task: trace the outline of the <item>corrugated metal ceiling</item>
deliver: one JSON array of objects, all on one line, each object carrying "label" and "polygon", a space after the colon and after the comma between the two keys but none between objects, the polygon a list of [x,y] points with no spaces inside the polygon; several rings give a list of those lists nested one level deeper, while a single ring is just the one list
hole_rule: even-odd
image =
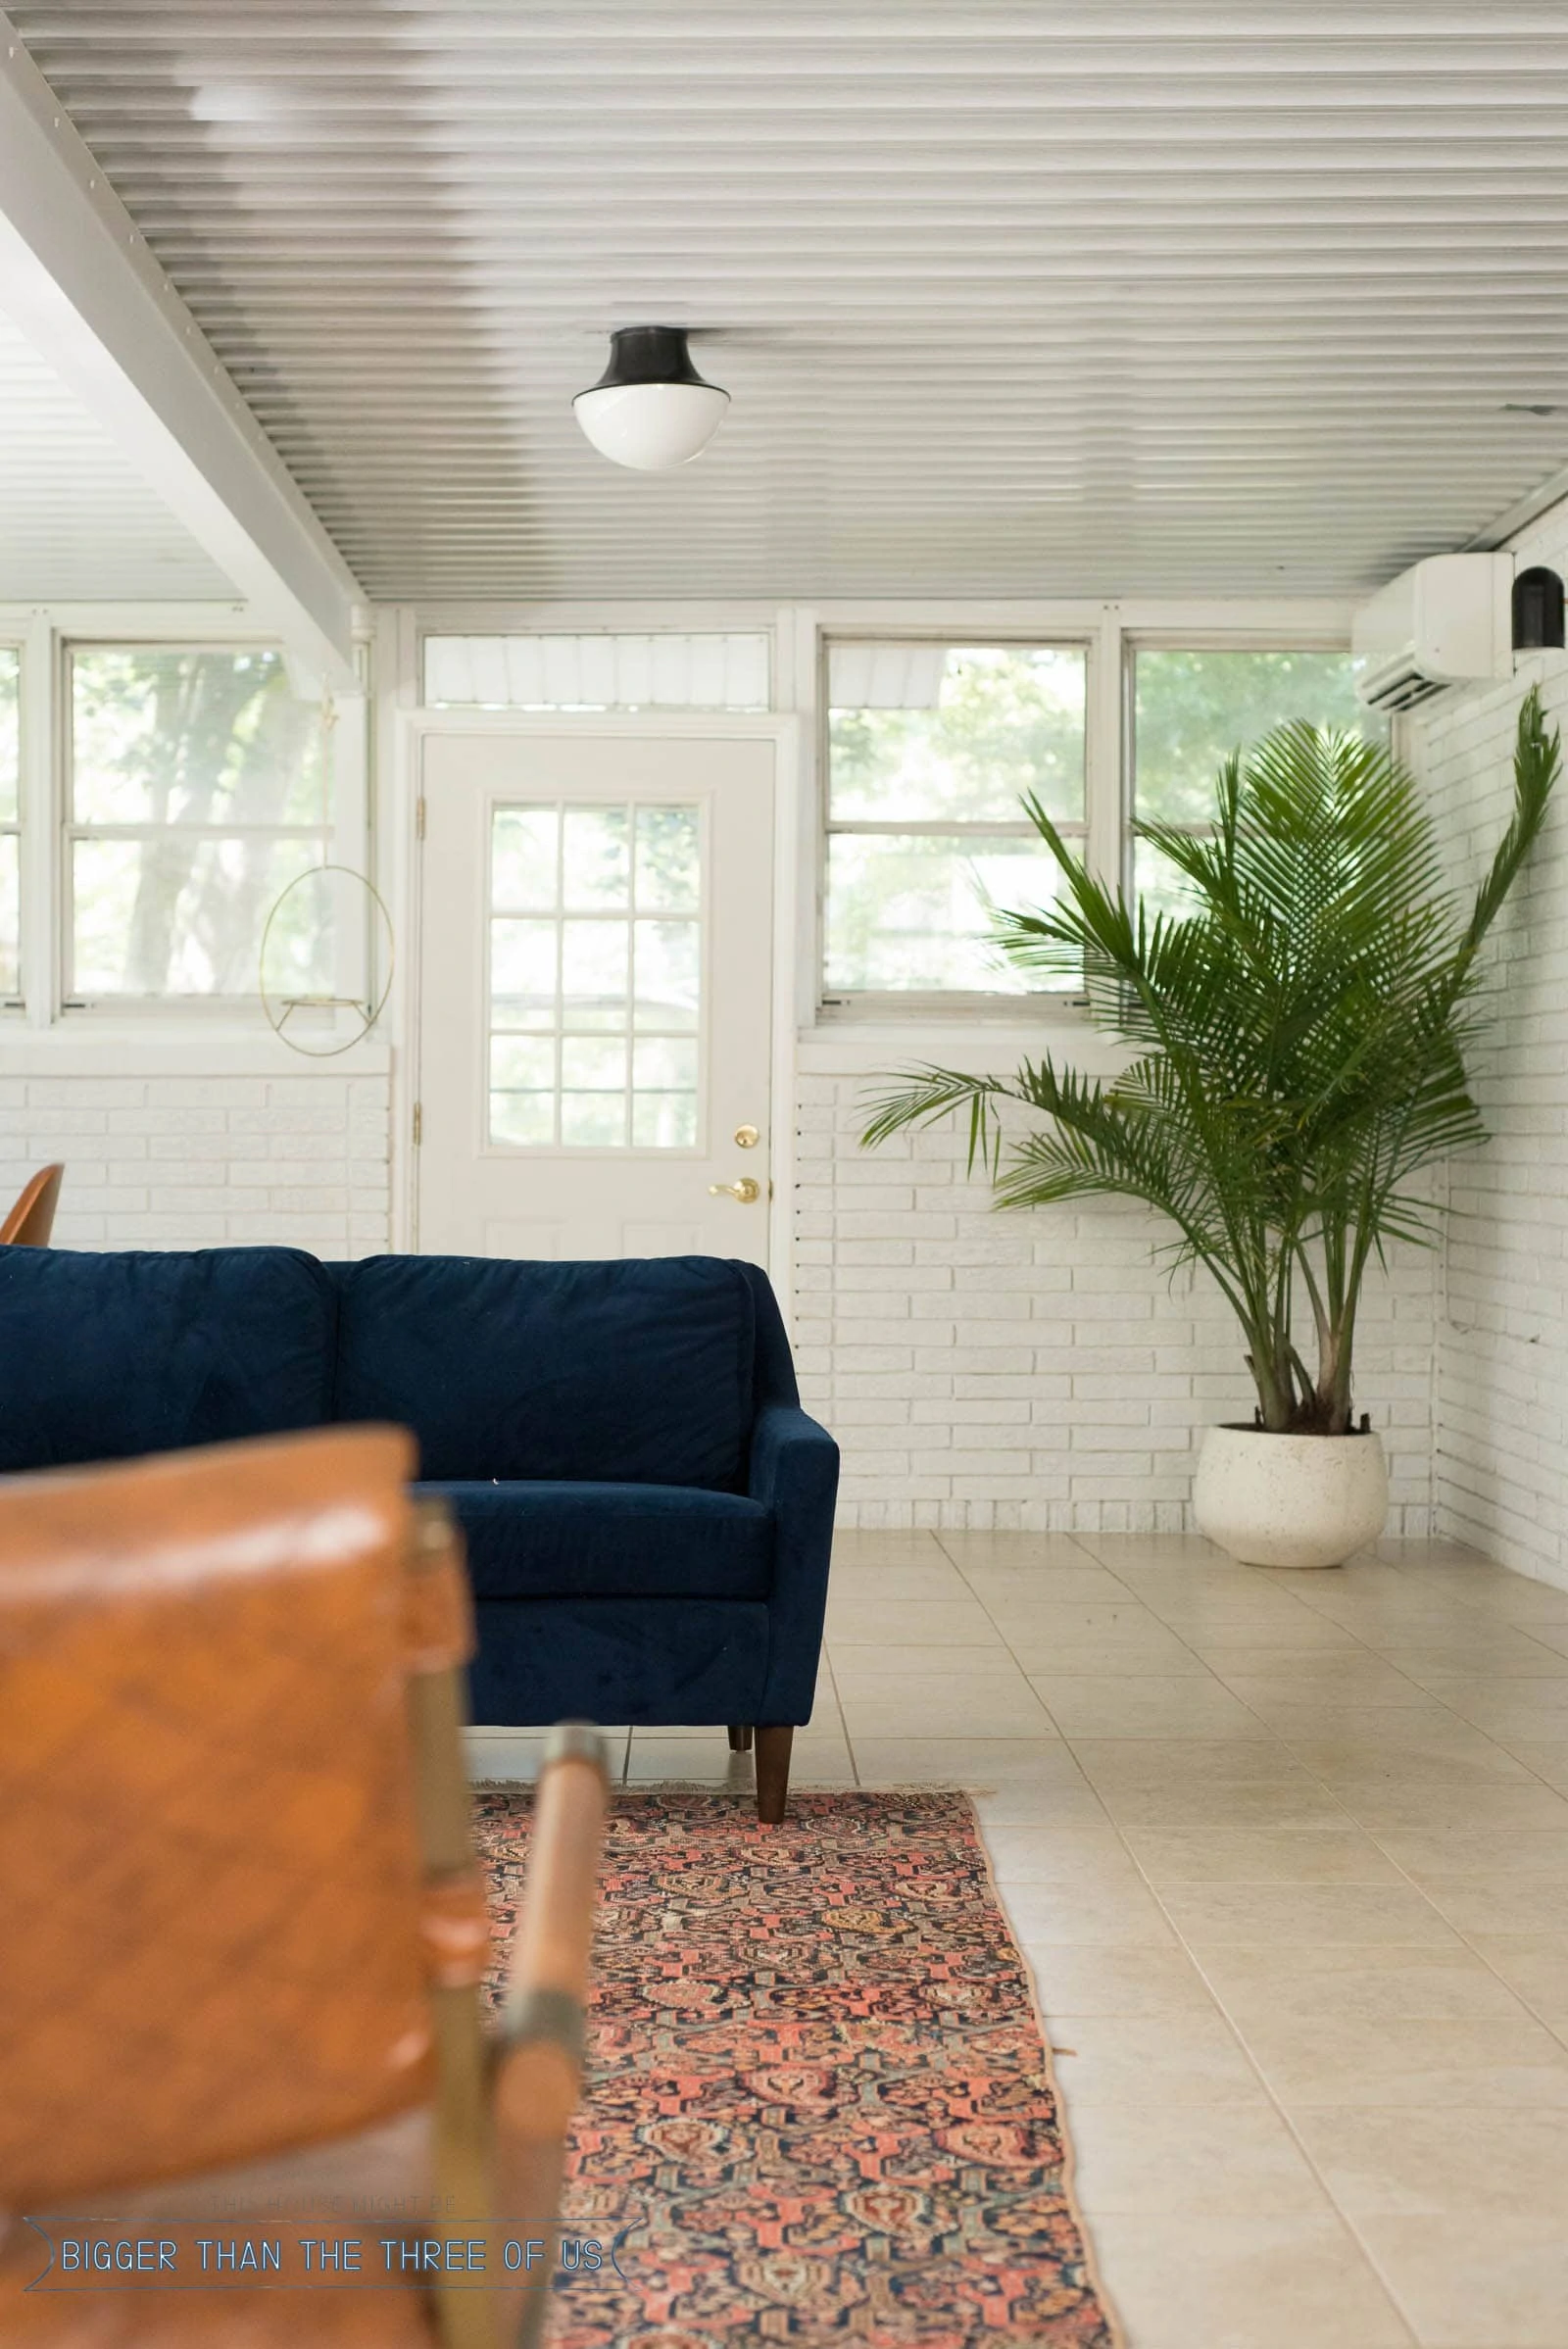
[{"label": "corrugated metal ceiling", "polygon": [[235,590],[91,415],[6,317],[0,313],[0,603],[234,599]]},{"label": "corrugated metal ceiling", "polygon": [[[24,0],[13,21],[367,589],[374,596],[1343,593],[1362,589],[1423,552],[1460,545],[1568,460],[1568,417],[1506,411],[1568,405],[1568,12],[1561,6],[1401,6],[1018,4],[526,6],[398,0]],[[635,477],[598,459],[575,432],[568,399],[599,373],[609,327],[647,319],[701,326],[700,363],[735,399],[713,448],[675,476]]]}]

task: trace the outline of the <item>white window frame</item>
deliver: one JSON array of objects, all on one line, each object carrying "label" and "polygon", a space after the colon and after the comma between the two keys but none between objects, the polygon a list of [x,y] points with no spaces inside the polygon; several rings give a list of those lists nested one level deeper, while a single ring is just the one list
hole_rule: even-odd
[{"label": "white window frame", "polygon": [[29,669],[26,630],[0,626],[0,655],[16,654],[18,670],[18,761],[16,816],[0,821],[0,837],[16,836],[18,843],[19,899],[18,911],[19,961],[17,993],[0,996],[0,1018],[9,1020],[24,1014],[27,998],[28,869],[27,855],[29,828],[27,823],[29,729],[31,725]]},{"label": "white window frame", "polygon": [[1062,990],[849,990],[840,995],[828,995],[826,976],[827,916],[830,842],[835,835],[1009,838],[1032,842],[1040,837],[1026,818],[941,822],[833,822],[828,661],[834,646],[866,642],[918,643],[1083,653],[1085,681],[1084,814],[1060,826],[1064,839],[1081,842],[1085,856],[1092,856],[1095,838],[1090,742],[1097,701],[1098,665],[1104,650],[1093,630],[1001,631],[960,635],[950,629],[890,630],[837,627],[818,631],[816,755],[821,788],[816,881],[817,929],[814,968],[817,1017],[826,1025],[854,1019],[929,1018],[933,1015],[986,1017],[1004,1011],[1022,1017],[1043,999],[1069,1004],[1071,994]]},{"label": "white window frame", "polygon": [[[0,1007],[12,1067],[112,1075],[123,1067],[125,1047],[139,1052],[138,1074],[218,1068],[309,1072],[315,1063],[288,1049],[269,1031],[256,997],[104,998],[86,1005],[68,1001],[64,986],[69,900],[65,866],[70,817],[66,647],[82,644],[281,650],[278,640],[242,605],[0,605],[0,641],[22,645],[22,1003]],[[375,878],[368,635],[359,645],[367,691],[336,694],[334,857]],[[378,1034],[324,1064],[341,1075],[387,1064],[387,1045]]]},{"label": "white window frame", "polygon": [[[247,651],[282,655],[282,645],[255,632],[243,637],[216,636],[205,631],[176,635],[139,631],[109,634],[60,631],[56,638],[57,680],[55,697],[60,794],[58,891],[60,913],[56,968],[57,1001],[64,1018],[231,1019],[260,1009],[260,990],[223,995],[92,996],[75,992],[74,968],[74,851],[76,841],[100,838],[149,838],[160,832],[229,839],[247,831],[278,838],[321,836],[319,826],[220,827],[122,825],[78,821],[74,812],[74,703],[71,671],[77,652],[141,650],[221,655]],[[333,697],[334,722],[327,738],[332,770],[333,820],[325,839],[331,863],[365,870],[367,764],[364,719],[366,697]],[[366,972],[366,985],[373,1002],[376,978],[373,967]],[[375,956],[374,924],[368,930],[368,954]],[[340,1033],[350,1013],[336,1016],[333,1029]]]},{"label": "white window frame", "polygon": [[1087,863],[1113,885],[1128,873],[1133,834],[1132,648],[1255,651],[1348,651],[1353,605],[1335,599],[1139,601],[988,606],[833,604],[798,614],[797,692],[811,711],[811,837],[806,848],[814,886],[805,893],[810,918],[800,930],[803,964],[798,1012],[808,1067],[859,1067],[868,1053],[880,1065],[888,1052],[951,1054],[966,1030],[976,1040],[976,1052],[997,1059],[1069,1041],[1082,1048],[1092,1037],[1082,1006],[1066,992],[970,994],[892,991],[828,999],[825,984],[825,900],[828,796],[825,646],[845,638],[963,643],[1090,644],[1086,722]]}]

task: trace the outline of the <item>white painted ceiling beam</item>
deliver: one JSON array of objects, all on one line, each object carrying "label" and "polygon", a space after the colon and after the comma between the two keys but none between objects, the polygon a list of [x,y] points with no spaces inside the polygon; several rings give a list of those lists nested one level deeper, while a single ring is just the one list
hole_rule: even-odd
[{"label": "white painted ceiling beam", "polygon": [[248,603],[260,628],[283,642],[300,670],[340,689],[354,685],[353,626],[363,592],[7,20],[0,13],[0,308],[78,398]]}]

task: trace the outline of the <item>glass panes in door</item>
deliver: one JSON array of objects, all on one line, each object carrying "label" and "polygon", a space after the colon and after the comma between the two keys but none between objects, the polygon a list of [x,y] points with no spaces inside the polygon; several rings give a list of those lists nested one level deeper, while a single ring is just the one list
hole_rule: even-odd
[{"label": "glass panes in door", "polygon": [[698,1146],[702,986],[703,855],[699,806],[535,801],[495,807],[491,826],[489,978],[489,1142],[502,1148],[692,1150]]}]

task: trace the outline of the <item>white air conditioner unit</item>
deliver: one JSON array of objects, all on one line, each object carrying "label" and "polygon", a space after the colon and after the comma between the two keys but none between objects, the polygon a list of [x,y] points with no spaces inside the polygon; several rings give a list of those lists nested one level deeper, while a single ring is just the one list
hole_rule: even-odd
[{"label": "white air conditioner unit", "polygon": [[1362,607],[1352,622],[1352,652],[1363,665],[1355,683],[1358,697],[1371,708],[1391,711],[1409,710],[1454,682],[1505,679],[1513,674],[1511,601],[1514,564],[1512,554],[1463,553],[1428,558],[1398,576]]}]

